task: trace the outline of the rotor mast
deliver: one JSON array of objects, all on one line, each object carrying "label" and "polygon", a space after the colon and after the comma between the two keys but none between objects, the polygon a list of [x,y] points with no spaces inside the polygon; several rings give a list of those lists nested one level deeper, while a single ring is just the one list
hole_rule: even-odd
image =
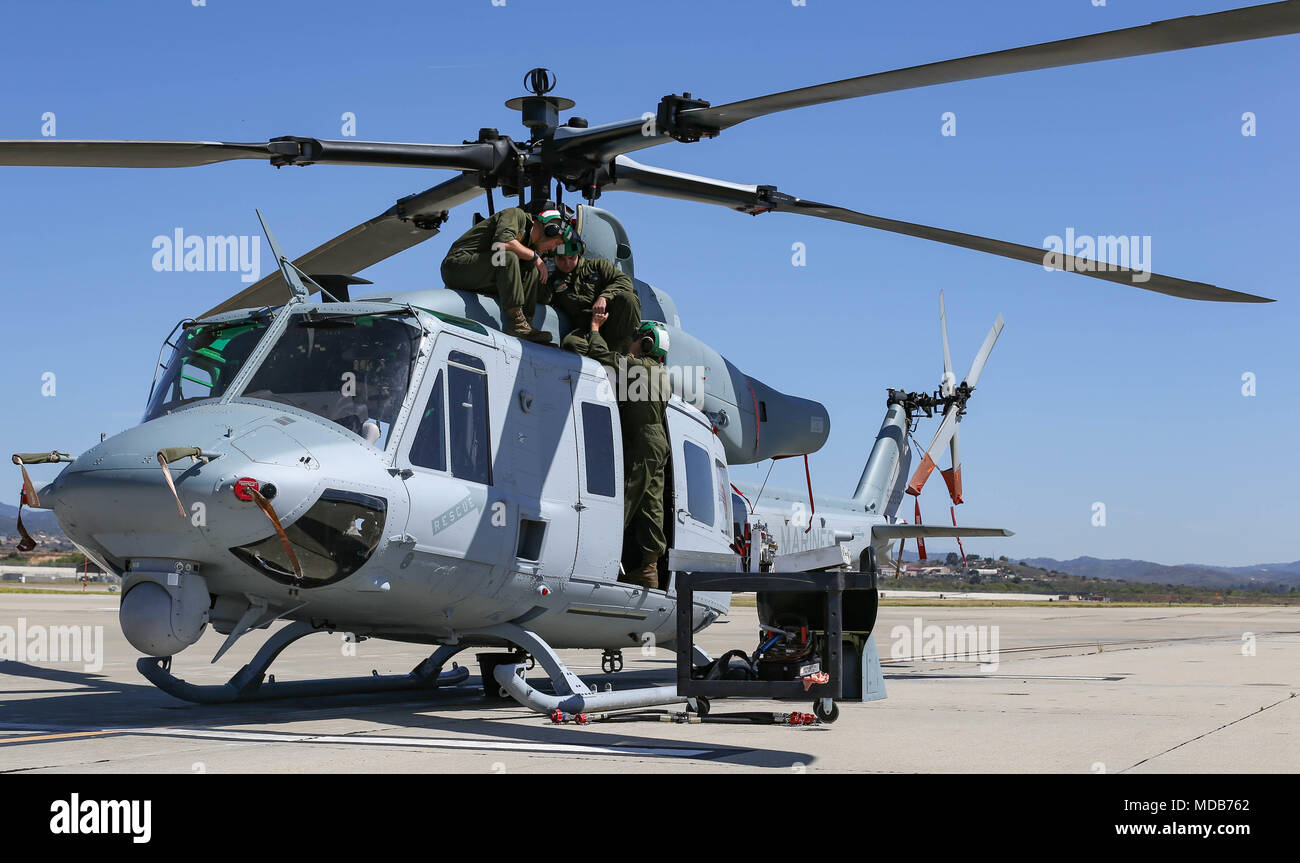
[{"label": "rotor mast", "polygon": [[[552,199],[554,161],[549,145],[560,125],[559,114],[577,104],[571,99],[550,95],[558,80],[549,69],[539,67],[531,70],[524,77],[525,85],[532,94],[506,100],[505,107],[520,112],[522,124],[529,130],[530,138],[517,163],[518,173],[515,185],[516,192],[521,194],[526,185],[530,190],[530,205],[535,208]],[[588,123],[581,118],[572,118],[565,125],[584,129]]]}]

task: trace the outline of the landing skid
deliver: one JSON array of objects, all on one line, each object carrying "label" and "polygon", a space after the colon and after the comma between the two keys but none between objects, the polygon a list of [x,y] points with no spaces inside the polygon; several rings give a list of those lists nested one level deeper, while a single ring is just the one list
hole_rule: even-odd
[{"label": "landing skid", "polygon": [[269,638],[252,660],[223,685],[196,685],[177,678],[170,672],[171,658],[143,657],[136,662],[138,671],[160,689],[180,699],[201,704],[215,704],[289,698],[411,690],[430,690],[463,682],[469,675],[469,669],[453,665],[451,670],[442,673],[442,666],[454,655],[462,650],[463,646],[443,645],[408,674],[282,682],[265,678],[267,669],[288,645],[299,639],[316,632],[333,631],[315,628],[309,621],[297,621],[285,626]]},{"label": "landing skid", "polygon": [[476,632],[505,640],[535,658],[550,679],[554,694],[543,693],[528,683],[524,676],[525,666],[521,663],[507,661],[496,665],[490,673],[503,690],[525,707],[543,714],[552,714],[556,711],[572,714],[631,709],[689,701],[686,696],[678,696],[676,685],[647,687],[617,691],[594,692],[564,664],[554,650],[536,634],[516,624],[507,623]]}]

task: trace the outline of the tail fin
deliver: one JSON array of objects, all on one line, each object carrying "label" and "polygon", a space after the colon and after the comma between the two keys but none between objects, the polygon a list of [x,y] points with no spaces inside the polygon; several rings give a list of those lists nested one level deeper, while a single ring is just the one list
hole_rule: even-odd
[{"label": "tail fin", "polygon": [[905,405],[892,399],[891,389],[891,401],[852,499],[863,505],[865,511],[892,517],[902,500],[903,489],[911,459],[911,451],[907,438],[910,415]]}]

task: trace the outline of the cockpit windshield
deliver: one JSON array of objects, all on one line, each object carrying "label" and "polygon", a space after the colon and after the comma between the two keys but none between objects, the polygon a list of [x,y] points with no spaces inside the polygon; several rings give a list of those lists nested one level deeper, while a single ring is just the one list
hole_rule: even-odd
[{"label": "cockpit windshield", "polygon": [[241,396],[288,404],[337,423],[378,448],[386,447],[391,428],[409,389],[422,331],[415,317],[404,311],[393,313],[347,314],[313,312],[292,314],[283,331],[242,392]]},{"label": "cockpit windshield", "polygon": [[143,421],[147,422],[190,402],[223,395],[273,320],[267,316],[260,318],[245,318],[209,324],[193,324],[183,328],[174,345],[174,350],[155,383]]}]

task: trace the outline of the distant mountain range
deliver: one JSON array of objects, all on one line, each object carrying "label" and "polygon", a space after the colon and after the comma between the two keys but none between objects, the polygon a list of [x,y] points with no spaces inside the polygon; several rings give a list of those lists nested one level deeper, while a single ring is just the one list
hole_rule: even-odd
[{"label": "distant mountain range", "polygon": [[[52,534],[63,535],[53,511],[47,510],[33,510],[24,508],[23,517],[24,526],[30,533],[43,532]],[[17,523],[18,507],[0,503],[0,535],[7,536],[17,536]]]},{"label": "distant mountain range", "polygon": [[[1163,565],[1148,561],[1129,559],[1106,559],[1084,556],[1064,561],[1048,558],[1011,558],[1012,562],[1023,562],[1027,565],[1045,570],[1052,570],[1074,576],[1145,583],[1183,585],[1208,588],[1255,588],[1300,587],[1300,561],[1235,567],[1220,567],[1201,564]],[[904,552],[904,560],[913,561],[917,559],[915,552]]]},{"label": "distant mountain range", "polygon": [[1026,564],[1043,569],[1054,570],[1076,576],[1147,583],[1158,583],[1220,588],[1281,586],[1288,587],[1300,587],[1300,561],[1237,567],[1218,567],[1200,564],[1187,564],[1170,566],[1134,559],[1101,559],[1085,556],[1066,561],[1060,561],[1049,558],[1024,558]]}]

